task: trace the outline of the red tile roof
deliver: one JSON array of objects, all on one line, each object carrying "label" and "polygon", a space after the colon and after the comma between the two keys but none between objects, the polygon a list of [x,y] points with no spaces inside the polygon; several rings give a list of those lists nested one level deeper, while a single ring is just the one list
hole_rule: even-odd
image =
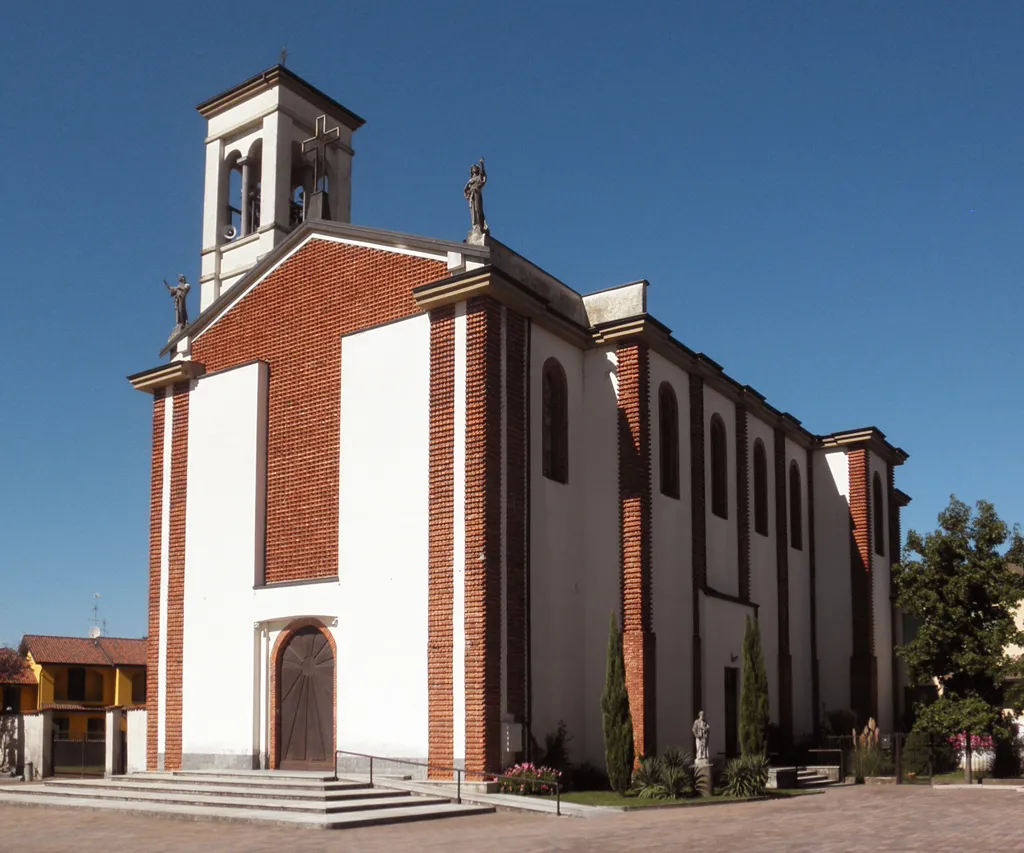
[{"label": "red tile roof", "polygon": [[145,666],[147,639],[101,637],[96,639],[37,635],[25,635],[18,650],[23,654],[30,653],[35,661],[40,664],[50,663],[55,664],[109,666]]}]

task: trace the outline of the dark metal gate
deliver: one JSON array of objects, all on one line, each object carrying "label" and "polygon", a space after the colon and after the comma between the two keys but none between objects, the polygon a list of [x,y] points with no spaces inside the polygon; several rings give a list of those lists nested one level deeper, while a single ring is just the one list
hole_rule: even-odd
[{"label": "dark metal gate", "polygon": [[54,731],[52,742],[52,754],[53,772],[55,776],[103,776],[105,771],[106,749],[105,736],[85,735],[79,738],[61,737]]}]

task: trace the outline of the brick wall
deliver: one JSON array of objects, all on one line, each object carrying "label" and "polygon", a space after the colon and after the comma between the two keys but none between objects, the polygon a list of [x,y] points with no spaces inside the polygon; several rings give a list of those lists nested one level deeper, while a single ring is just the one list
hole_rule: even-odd
[{"label": "brick wall", "polygon": [[182,673],[184,614],[185,530],[186,517],[189,402],[189,384],[181,384],[174,387],[172,441],[170,475],[169,546],[168,577],[166,673],[165,714],[165,755],[164,770],[176,770],[181,768],[182,746],[181,722],[182,714]]},{"label": "brick wall", "polygon": [[266,579],[270,583],[335,576],[338,569],[338,514],[341,336],[418,313],[412,295],[413,286],[447,277],[447,263],[323,240],[313,240],[278,268],[193,344],[193,358],[212,372],[259,359],[269,363],[267,463]]},{"label": "brick wall", "polygon": [[[444,766],[453,766],[453,613],[454,497],[454,416],[455,348],[454,309],[449,306],[430,313],[429,472],[428,574],[428,717],[429,763]],[[428,771],[431,778],[444,778],[451,775],[441,771]]]},{"label": "brick wall", "polygon": [[653,631],[653,616],[651,584],[651,526],[652,522],[650,376],[649,352],[646,346],[634,344],[618,348],[618,419],[623,631],[623,647],[627,687],[633,724],[634,750],[638,758],[656,751],[655,635]]},{"label": "brick wall", "polygon": [[774,434],[775,498],[776,520],[776,558],[778,609],[779,709],[780,729],[784,738],[792,738],[792,664],[790,651],[788,553],[790,540],[788,522],[787,489],[789,480],[787,473],[785,434],[781,428],[775,428]]},{"label": "brick wall", "polygon": [[165,414],[164,390],[160,389],[154,395],[151,473],[149,560],[149,608],[147,654],[147,731],[146,764],[148,770],[157,770],[158,754],[159,667],[162,506],[163,486]]},{"label": "brick wall", "polygon": [[501,698],[501,542],[502,436],[501,306],[490,297],[473,297],[467,303],[466,380],[465,526],[466,738],[466,767],[468,771],[494,770],[499,765]]},{"label": "brick wall", "polygon": [[691,373],[689,377],[690,415],[690,458],[692,553],[692,694],[693,700],[692,717],[696,718],[703,708],[702,689],[702,661],[700,615],[700,592],[706,582],[707,564],[706,529],[706,475],[703,379]]}]

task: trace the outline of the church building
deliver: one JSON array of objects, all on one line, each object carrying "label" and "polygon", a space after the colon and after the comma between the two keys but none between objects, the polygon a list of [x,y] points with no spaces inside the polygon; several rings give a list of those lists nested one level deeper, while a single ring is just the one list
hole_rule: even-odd
[{"label": "church building", "polygon": [[207,124],[199,316],[184,317],[186,283],[173,289],[181,316],[160,365],[128,377],[153,400],[148,667],[148,766],[152,769],[332,767],[356,752],[491,772],[521,759],[564,721],[573,762],[604,763],[600,705],[611,614],[620,622],[637,754],[693,745],[691,724],[701,709],[710,724],[711,759],[736,754],[744,620],[757,618],[764,650],[773,724],[794,741],[813,735],[826,711],[851,710],[891,732],[903,711],[901,677],[893,651],[900,626],[891,601],[890,565],[899,557],[901,493],[894,474],[908,455],[872,426],[817,435],[683,342],[647,311],[647,281],[639,280],[583,295],[492,237],[482,214],[483,163],[466,186],[474,228],[463,241],[395,233],[350,224],[350,177],[359,117],[279,64],[198,106]]}]

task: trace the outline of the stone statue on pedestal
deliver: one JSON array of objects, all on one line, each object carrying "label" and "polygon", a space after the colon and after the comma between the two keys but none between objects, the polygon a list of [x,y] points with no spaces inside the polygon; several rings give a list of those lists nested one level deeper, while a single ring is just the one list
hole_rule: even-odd
[{"label": "stone statue on pedestal", "polygon": [[173,287],[164,280],[164,283],[174,301],[176,324],[172,336],[177,334],[185,328],[188,324],[186,297],[190,289],[190,287],[184,275],[179,275],[177,286]]},{"label": "stone statue on pedestal", "polygon": [[710,726],[704,719],[704,713],[702,709],[692,727],[692,732],[695,738],[696,749],[695,750],[695,765],[705,765],[710,764],[708,749],[708,739],[710,730]]},{"label": "stone statue on pedestal", "polygon": [[471,216],[471,229],[467,238],[467,242],[482,242],[485,234],[489,232],[489,228],[486,222],[483,207],[482,191],[487,179],[483,157],[478,162],[470,167],[470,177],[464,188],[464,193],[469,205]]}]

